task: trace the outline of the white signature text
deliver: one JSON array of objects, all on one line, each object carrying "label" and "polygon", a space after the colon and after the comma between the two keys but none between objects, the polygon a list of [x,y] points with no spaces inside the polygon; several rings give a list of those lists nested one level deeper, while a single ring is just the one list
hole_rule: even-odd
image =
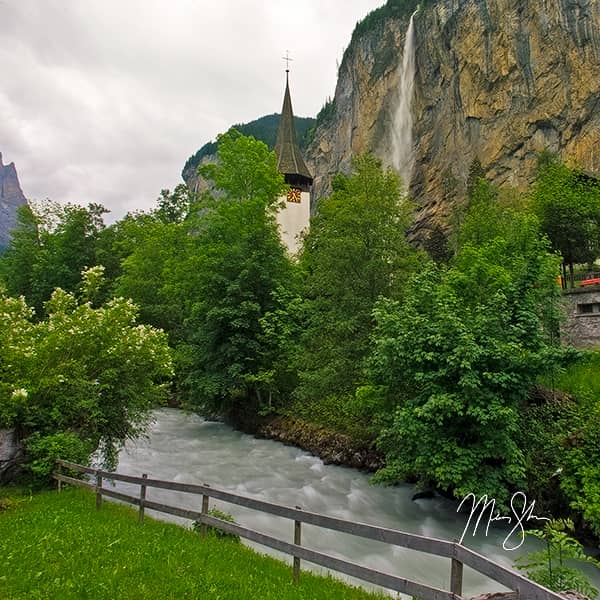
[{"label": "white signature text", "polygon": [[[513,526],[504,540],[502,546],[507,551],[517,550],[523,543],[525,531],[524,524],[532,520],[548,522],[549,518],[534,516],[535,500],[528,504],[526,495],[522,492],[517,492],[510,498],[510,514],[501,516],[500,511],[496,509],[496,500],[484,494],[478,499],[474,493],[467,494],[458,507],[457,512],[461,510],[464,504],[471,500],[470,513],[459,543],[461,544],[470,527],[472,527],[472,534],[474,537],[483,521],[485,525],[485,535],[487,536],[491,524],[495,522],[504,522]],[[519,533],[519,542],[511,542],[511,538]]]}]

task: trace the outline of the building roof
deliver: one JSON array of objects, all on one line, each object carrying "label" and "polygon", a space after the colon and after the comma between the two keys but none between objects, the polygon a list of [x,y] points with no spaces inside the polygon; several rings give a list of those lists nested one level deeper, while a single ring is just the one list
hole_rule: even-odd
[{"label": "building roof", "polygon": [[312,183],[312,176],[308,168],[305,163],[297,143],[291,99],[289,89],[289,85],[288,70],[286,70],[286,86],[281,117],[278,130],[275,150],[278,160],[278,168],[279,172],[285,175],[298,175],[307,178]]}]

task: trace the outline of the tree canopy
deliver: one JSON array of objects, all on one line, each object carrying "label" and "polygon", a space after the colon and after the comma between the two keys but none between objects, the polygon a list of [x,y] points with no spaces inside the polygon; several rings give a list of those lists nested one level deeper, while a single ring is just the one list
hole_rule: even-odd
[{"label": "tree canopy", "polygon": [[17,427],[30,453],[30,465],[34,472],[46,476],[53,467],[52,460],[58,457],[86,461],[99,445],[106,460],[113,461],[116,451],[126,439],[135,437],[142,431],[149,417],[150,409],[164,399],[166,390],[161,384],[169,380],[172,370],[170,353],[165,334],[151,327],[136,324],[137,309],[131,301],[120,298],[114,299],[95,309],[87,299],[96,293],[102,280],[100,266],[84,272],[80,301],[72,294],[57,288],[45,306],[46,319],[34,321],[32,310],[23,299],[0,294],[0,428]]},{"label": "tree canopy", "polygon": [[384,171],[380,162],[372,156],[366,155],[355,159],[353,173],[350,177],[338,176],[331,196],[320,202],[318,211],[304,240],[304,248],[300,258],[300,265],[304,275],[305,322],[302,339],[303,347],[299,365],[300,386],[298,392],[303,399],[322,399],[329,395],[351,393],[362,378],[362,362],[368,351],[373,322],[371,314],[378,297],[398,298],[409,273],[416,263],[416,253],[407,242],[405,234],[411,220],[411,203],[403,196],[400,178],[392,170]]},{"label": "tree canopy", "polygon": [[534,209],[539,217],[543,232],[548,236],[555,250],[561,254],[564,264],[569,267],[571,276],[571,285],[573,285],[573,265],[577,263],[590,263],[600,256],[600,182],[592,180],[576,169],[571,169],[551,154],[541,155],[537,179],[533,189],[532,198]]}]

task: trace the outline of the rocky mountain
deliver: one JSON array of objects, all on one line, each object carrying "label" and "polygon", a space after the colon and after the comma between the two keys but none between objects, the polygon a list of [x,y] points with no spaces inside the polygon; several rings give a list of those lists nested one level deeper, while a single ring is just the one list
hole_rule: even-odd
[{"label": "rocky mountain", "polygon": [[21,189],[14,163],[3,165],[2,156],[0,152],[0,250],[8,246],[10,239],[10,231],[15,228],[16,224],[17,212],[18,207],[26,204],[26,199]]},{"label": "rocky mountain", "polygon": [[410,17],[419,4],[417,0],[392,0],[359,23],[341,64],[334,98],[319,120],[306,159],[315,176],[314,192],[317,199],[328,191],[333,173],[350,168],[352,156],[371,150],[387,164],[394,164],[399,127],[406,129],[401,104],[406,102],[406,51],[415,54],[411,96],[412,139],[408,142],[412,168],[407,182],[418,205],[417,226],[424,233],[433,222],[444,223],[454,203],[464,196],[469,169],[475,159],[479,159],[488,179],[497,184],[524,187],[532,178],[539,152],[546,148],[572,160],[592,175],[600,176],[600,0],[423,0],[414,16],[412,43],[406,43]]}]

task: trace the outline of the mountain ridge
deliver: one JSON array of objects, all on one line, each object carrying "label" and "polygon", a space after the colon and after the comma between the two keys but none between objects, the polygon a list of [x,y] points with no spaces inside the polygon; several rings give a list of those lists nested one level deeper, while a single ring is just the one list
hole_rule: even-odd
[{"label": "mountain ridge", "polygon": [[4,166],[1,151],[0,153],[0,251],[8,247],[10,240],[10,232],[17,226],[17,213],[19,207],[25,205],[27,201],[21,189],[14,161]]}]

